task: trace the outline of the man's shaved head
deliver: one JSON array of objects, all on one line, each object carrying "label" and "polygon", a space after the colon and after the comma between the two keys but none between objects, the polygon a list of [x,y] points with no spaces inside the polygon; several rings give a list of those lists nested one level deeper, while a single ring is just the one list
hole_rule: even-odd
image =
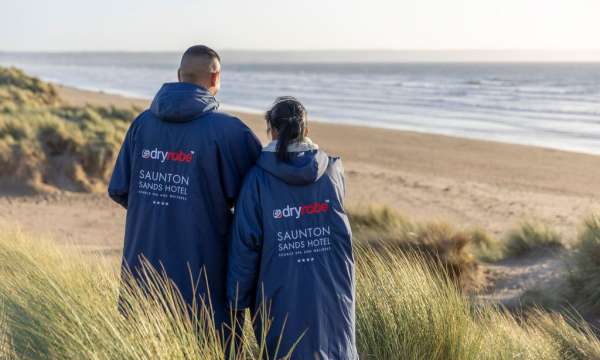
[{"label": "man's shaved head", "polygon": [[216,87],[215,93],[218,89],[218,84],[217,84],[221,68],[220,63],[220,58],[216,51],[204,45],[195,45],[186,50],[182,57],[178,73],[180,81],[192,83],[203,86],[210,90],[212,88]]}]

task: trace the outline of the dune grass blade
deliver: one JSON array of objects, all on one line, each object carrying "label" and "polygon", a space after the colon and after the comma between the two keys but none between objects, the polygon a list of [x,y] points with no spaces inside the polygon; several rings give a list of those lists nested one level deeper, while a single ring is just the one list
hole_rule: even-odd
[{"label": "dune grass blade", "polygon": [[0,301],[0,360],[15,360],[16,356],[13,349],[12,339],[9,331],[4,304]]}]

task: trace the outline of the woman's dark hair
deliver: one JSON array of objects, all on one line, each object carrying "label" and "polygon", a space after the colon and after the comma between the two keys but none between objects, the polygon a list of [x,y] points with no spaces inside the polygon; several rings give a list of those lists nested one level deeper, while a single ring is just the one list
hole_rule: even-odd
[{"label": "woman's dark hair", "polygon": [[275,129],[278,134],[278,140],[276,152],[277,158],[281,161],[289,161],[288,147],[291,143],[304,140],[304,132],[306,125],[307,112],[305,108],[296,98],[289,96],[285,96],[276,99],[270,110],[266,111],[265,118],[268,124],[269,131]]}]

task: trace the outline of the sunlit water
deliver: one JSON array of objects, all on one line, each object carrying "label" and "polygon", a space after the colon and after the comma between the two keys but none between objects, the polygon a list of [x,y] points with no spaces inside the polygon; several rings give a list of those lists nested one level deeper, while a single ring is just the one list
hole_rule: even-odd
[{"label": "sunlit water", "polygon": [[[600,154],[600,64],[554,63],[417,63],[379,62],[365,54],[366,62],[359,59],[304,58],[299,54],[287,54],[224,52],[223,57],[222,88],[217,98],[227,107],[258,111],[264,111],[278,95],[294,95],[305,103],[313,120],[410,130],[533,145]],[[178,53],[77,53],[33,54],[0,53],[0,64],[17,66],[36,76],[70,86],[149,98],[153,96],[163,82],[175,81],[179,57]]]}]

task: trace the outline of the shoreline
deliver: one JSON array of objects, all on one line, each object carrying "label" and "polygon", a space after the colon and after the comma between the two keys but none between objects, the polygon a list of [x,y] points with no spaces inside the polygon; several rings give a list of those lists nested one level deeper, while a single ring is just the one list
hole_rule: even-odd
[{"label": "shoreline", "polygon": [[[463,134],[456,134],[449,131],[445,132],[426,129],[420,129],[415,127],[391,124],[380,121],[373,121],[354,119],[330,119],[314,117],[309,119],[310,122],[320,124],[329,124],[346,127],[357,127],[369,129],[378,129],[411,133],[433,135],[460,139],[512,145],[518,145],[549,150],[554,150],[571,153],[600,156],[600,148],[596,152],[567,147],[555,146],[540,144],[533,144],[529,143],[525,140],[517,141],[504,141],[504,139],[486,138],[475,136],[470,136]],[[146,108],[153,99],[128,95],[123,93],[75,87],[76,86],[63,85],[54,81],[49,81],[66,93],[65,98],[73,97],[78,92],[89,94],[92,104],[96,103],[95,99],[99,94],[102,99],[97,105],[101,105],[115,101],[126,104],[131,103],[137,106]],[[258,115],[262,116],[265,110],[255,109],[240,106],[221,104],[220,110],[234,114],[257,116]],[[73,105],[84,105],[85,101],[77,100]]]},{"label": "shoreline", "polygon": [[[363,129],[367,132],[371,130],[396,132],[408,135],[447,138],[459,141],[476,142],[486,144],[502,146],[513,146],[552,152],[562,152],[570,154],[597,157],[600,159],[600,154],[542,146],[467,137],[415,130],[406,130],[393,127],[370,126],[362,123],[352,123],[352,121],[343,122],[338,122],[334,120],[318,119],[313,120],[309,119],[309,125],[324,126],[338,126],[342,128],[350,128]],[[148,108],[152,100],[140,97],[132,97],[125,95],[97,90],[99,91],[85,89],[53,83],[58,90],[60,95],[69,105],[82,106],[87,104],[101,106],[108,106],[113,105],[117,107],[127,107],[134,106],[144,109]],[[257,126],[256,121],[256,117],[262,118],[264,112],[256,109],[248,109],[241,107],[222,105],[219,110],[227,112],[242,119],[249,118],[250,124],[248,124],[254,131]],[[260,137],[260,133],[256,134]]]}]

